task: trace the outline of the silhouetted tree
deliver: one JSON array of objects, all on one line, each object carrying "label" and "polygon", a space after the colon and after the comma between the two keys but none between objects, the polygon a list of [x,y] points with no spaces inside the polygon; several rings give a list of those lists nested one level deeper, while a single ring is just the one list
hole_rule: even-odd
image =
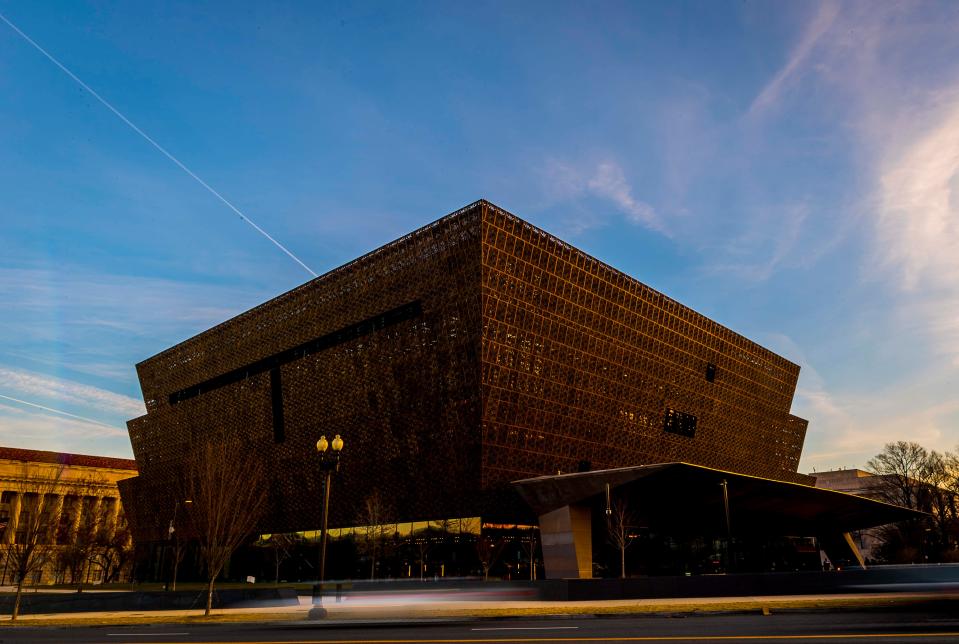
[{"label": "silhouetted tree", "polygon": [[11,543],[4,546],[4,555],[7,561],[7,566],[13,570],[16,576],[16,592],[10,621],[15,621],[19,615],[23,586],[29,576],[40,574],[45,565],[53,559],[52,554],[56,548],[55,529],[58,519],[53,493],[58,492],[64,469],[63,465],[58,465],[50,475],[40,469],[25,465],[23,474],[7,486],[18,495],[19,503],[18,515],[10,518],[9,530],[16,522],[16,532]]},{"label": "silhouetted tree", "polygon": [[245,452],[238,446],[210,441],[196,448],[190,460],[183,497],[193,501],[187,506],[190,529],[198,541],[200,555],[204,561],[208,577],[206,605],[204,615],[208,616],[211,611],[215,581],[235,550],[251,533],[266,507],[267,493],[264,464],[260,459],[240,459],[235,456]]},{"label": "silhouetted tree", "polygon": [[270,551],[272,555],[274,566],[274,575],[275,583],[279,584],[280,576],[280,570],[281,564],[292,556],[295,549],[304,540],[300,536],[294,533],[290,534],[286,533],[276,533],[269,536],[258,544],[267,547]]},{"label": "silhouetted tree", "polygon": [[902,441],[886,444],[881,452],[867,462],[867,470],[883,478],[877,491],[887,501],[912,509],[918,509],[919,490],[927,468],[928,451],[917,443]]},{"label": "silhouetted tree", "polygon": [[625,499],[617,499],[611,503],[607,517],[607,533],[610,543],[619,550],[621,567],[620,578],[626,578],[625,557],[626,549],[635,541],[635,535],[631,533],[630,528],[634,527],[635,519]]},{"label": "silhouetted tree", "polygon": [[119,581],[124,569],[132,562],[133,548],[131,534],[127,525],[118,518],[118,523],[112,533],[104,536],[100,544],[98,555],[98,562],[103,570],[103,582],[107,583]]},{"label": "silhouetted tree", "polygon": [[96,559],[103,544],[100,525],[95,506],[91,499],[87,499],[82,493],[84,490],[82,486],[78,491],[81,493],[74,509],[74,519],[61,527],[68,532],[61,535],[61,541],[64,545],[60,549],[59,555],[70,574],[71,583],[75,585],[78,593],[82,592],[83,585],[89,564]]},{"label": "silhouetted tree", "polygon": [[496,562],[506,546],[506,540],[502,538],[494,538],[488,535],[480,535],[476,540],[475,545],[475,549],[484,574],[484,581],[488,580],[490,570]]},{"label": "silhouetted tree", "polygon": [[374,489],[370,495],[366,497],[357,514],[357,521],[363,528],[361,537],[358,543],[361,547],[361,551],[370,558],[370,579],[375,579],[377,557],[382,554],[395,530],[394,519],[392,509],[380,493],[378,489]]},{"label": "silhouetted tree", "polygon": [[532,526],[525,535],[521,535],[519,540],[523,553],[527,556],[530,563],[530,580],[536,580],[536,556],[539,545],[539,530]]},{"label": "silhouetted tree", "polygon": [[880,550],[885,560],[893,562],[912,562],[930,559],[955,558],[957,515],[956,499],[959,488],[959,458],[950,453],[942,454],[934,450],[928,450],[914,442],[899,441],[886,444],[881,452],[868,461],[867,469],[879,477],[872,494],[883,500],[927,513],[929,517],[925,519],[915,519],[884,527],[876,531],[881,543]]}]

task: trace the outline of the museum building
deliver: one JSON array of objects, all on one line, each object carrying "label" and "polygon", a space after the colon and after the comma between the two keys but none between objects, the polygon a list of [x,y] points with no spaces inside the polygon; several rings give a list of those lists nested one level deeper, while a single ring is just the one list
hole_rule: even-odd
[{"label": "museum building", "polygon": [[478,201],[137,364],[147,414],[127,423],[139,476],[119,483],[138,540],[162,540],[172,491],[198,444],[229,441],[235,458],[263,460],[270,471],[270,509],[260,528],[263,533],[313,530],[319,527],[322,495],[315,443],[320,435],[341,434],[346,442],[329,524],[338,528],[356,523],[356,508],[375,491],[388,498],[397,521],[479,517],[485,522],[540,524],[547,576],[591,576],[591,540],[613,497],[628,495],[644,529],[688,535],[730,534],[730,515],[741,534],[809,536],[841,543],[845,532],[906,517],[898,507],[814,487],[813,478],[797,473],[807,422],[790,413],[800,367],[487,201]]}]

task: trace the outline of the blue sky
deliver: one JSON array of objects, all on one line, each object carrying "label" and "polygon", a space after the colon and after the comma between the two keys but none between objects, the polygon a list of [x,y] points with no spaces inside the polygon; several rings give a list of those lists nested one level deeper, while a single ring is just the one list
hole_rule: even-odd
[{"label": "blue sky", "polygon": [[[0,12],[315,271],[325,271],[480,197],[489,199],[803,366],[793,412],[811,421],[800,470],[861,466],[889,440],[909,439],[943,451],[959,445],[959,7],[956,3],[512,3],[38,3],[0,1]],[[0,27],[0,445],[130,456],[124,421],[143,412],[134,363],[306,280],[310,275],[144,140],[7,25]]]}]

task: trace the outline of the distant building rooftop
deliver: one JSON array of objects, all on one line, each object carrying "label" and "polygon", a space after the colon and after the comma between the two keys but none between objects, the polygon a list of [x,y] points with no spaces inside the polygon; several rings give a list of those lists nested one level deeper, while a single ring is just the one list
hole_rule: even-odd
[{"label": "distant building rooftop", "polygon": [[136,460],[112,457],[86,455],[6,447],[0,447],[0,460],[9,460],[27,462],[50,463],[74,466],[120,469],[137,471]]},{"label": "distant building rooftop", "polygon": [[874,477],[876,475],[870,472],[855,468],[843,468],[843,469],[818,472],[814,472],[809,475],[819,479],[837,479]]},{"label": "distant building rooftop", "polygon": [[825,488],[874,498],[878,496],[882,496],[881,492],[884,488],[886,478],[860,469],[851,468],[822,472],[815,472],[809,475],[815,478],[815,486],[819,488]]}]

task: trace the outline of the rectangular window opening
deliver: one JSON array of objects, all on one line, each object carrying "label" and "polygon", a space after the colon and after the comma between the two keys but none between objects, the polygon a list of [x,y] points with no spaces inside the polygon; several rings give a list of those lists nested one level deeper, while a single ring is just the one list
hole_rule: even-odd
[{"label": "rectangular window opening", "polygon": [[697,419],[694,415],[669,408],[667,408],[664,417],[664,431],[691,438],[695,435]]}]

